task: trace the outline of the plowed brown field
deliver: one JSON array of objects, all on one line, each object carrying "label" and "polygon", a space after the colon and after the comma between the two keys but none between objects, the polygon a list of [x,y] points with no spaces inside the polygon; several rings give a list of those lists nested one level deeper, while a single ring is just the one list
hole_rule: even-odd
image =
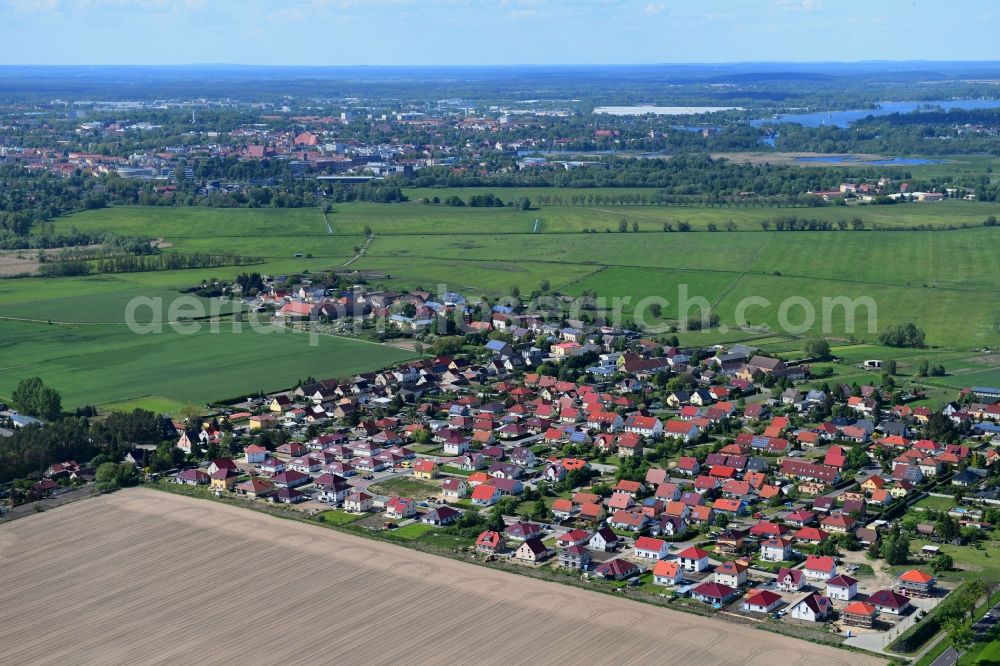
[{"label": "plowed brown field", "polygon": [[229,506],[143,489],[134,489],[76,503],[0,526],[0,663],[341,664],[667,664],[858,665],[875,662],[871,658],[727,623],[509,574]]}]

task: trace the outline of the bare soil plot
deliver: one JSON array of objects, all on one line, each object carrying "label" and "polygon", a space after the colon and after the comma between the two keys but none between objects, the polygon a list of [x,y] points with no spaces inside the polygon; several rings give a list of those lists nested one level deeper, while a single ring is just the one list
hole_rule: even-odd
[{"label": "bare soil plot", "polygon": [[[47,259],[58,258],[63,249],[57,248],[48,249],[0,250],[0,276],[24,275],[29,274],[34,275],[40,267],[39,252],[43,253]],[[99,243],[73,248],[81,250],[93,250],[102,247]]]},{"label": "bare soil plot", "polygon": [[524,663],[845,664],[876,663],[874,659],[717,620],[707,619],[483,568],[216,503],[140,488],[77,503],[0,526],[0,663],[155,663],[520,664]]},{"label": "bare soil plot", "polygon": [[37,250],[9,250],[5,251],[0,251],[0,276],[6,276],[36,273],[40,264],[38,260]]}]

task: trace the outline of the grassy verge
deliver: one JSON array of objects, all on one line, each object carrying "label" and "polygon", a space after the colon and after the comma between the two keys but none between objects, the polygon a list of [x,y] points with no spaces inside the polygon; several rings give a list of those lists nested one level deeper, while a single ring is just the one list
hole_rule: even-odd
[{"label": "grassy verge", "polygon": [[962,666],[980,664],[996,664],[1000,663],[1000,632],[995,627],[987,636],[987,640],[976,644],[967,652],[961,657],[958,663]]},{"label": "grassy verge", "polygon": [[950,643],[947,637],[942,635],[936,644],[918,660],[915,662],[914,666],[929,666],[934,663],[934,661],[950,647]]}]

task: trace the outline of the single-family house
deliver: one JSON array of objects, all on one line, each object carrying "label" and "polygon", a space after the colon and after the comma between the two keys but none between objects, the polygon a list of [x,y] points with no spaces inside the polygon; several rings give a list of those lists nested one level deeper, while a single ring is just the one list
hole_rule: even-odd
[{"label": "single-family house", "polygon": [[656,562],[653,568],[653,583],[659,585],[672,586],[677,584],[683,580],[683,568],[675,561],[671,561],[661,560]]},{"label": "single-family house", "polygon": [[829,616],[832,610],[832,603],[830,599],[817,593],[813,593],[804,598],[791,607],[790,612],[791,617],[798,620],[813,622],[820,622],[826,620]]},{"label": "single-family house", "polygon": [[236,494],[255,499],[267,497],[275,491],[274,484],[268,479],[260,477],[253,477],[245,481],[240,483],[235,486]]},{"label": "single-family house", "polygon": [[385,504],[385,513],[387,517],[395,519],[403,519],[410,518],[416,515],[416,504],[411,498],[393,497]]},{"label": "single-family house", "polygon": [[460,511],[446,506],[433,509],[423,514],[420,519],[422,523],[437,526],[446,526],[456,521],[462,515]]},{"label": "single-family house", "polygon": [[801,590],[805,584],[805,578],[802,569],[792,569],[782,567],[778,572],[776,579],[777,588],[781,591],[788,592],[795,592]]},{"label": "single-family house", "polygon": [[620,542],[620,538],[610,527],[601,527],[596,532],[589,540],[588,545],[592,550],[607,552],[613,551],[617,547]]},{"label": "single-family house", "polygon": [[866,601],[873,605],[880,612],[895,615],[901,615],[907,611],[911,606],[909,597],[903,594],[887,589],[882,589],[871,595]]},{"label": "single-family house", "polygon": [[244,453],[247,464],[257,464],[261,463],[268,458],[269,452],[266,448],[254,444],[244,448]]},{"label": "single-family house", "polygon": [[574,545],[563,549],[559,551],[559,562],[560,566],[571,569],[580,570],[585,571],[589,569],[592,559],[592,555],[590,551],[582,546]]},{"label": "single-family house", "polygon": [[344,501],[344,509],[349,512],[360,513],[370,511],[374,505],[374,497],[366,492],[360,491],[349,493]]},{"label": "single-family house", "polygon": [[212,490],[230,490],[235,486],[239,477],[239,473],[233,469],[223,468],[210,475],[210,486]]},{"label": "single-family house", "polygon": [[835,560],[829,556],[808,556],[803,569],[805,576],[810,579],[821,580],[828,580],[837,575],[837,568]]},{"label": "single-family house", "polygon": [[746,583],[748,572],[748,565],[735,561],[727,561],[716,567],[713,573],[713,578],[716,582],[724,584],[732,588],[738,588]]},{"label": "single-family house", "polygon": [[737,590],[720,583],[706,581],[691,589],[691,596],[701,602],[716,605],[723,605],[735,596]]},{"label": "single-family house", "polygon": [[438,475],[438,464],[432,460],[422,459],[414,462],[412,466],[414,479],[424,479],[428,480],[436,478]]},{"label": "single-family house", "polygon": [[184,485],[207,485],[210,481],[210,474],[204,471],[197,469],[187,469],[180,472],[176,475],[175,482]]},{"label": "single-family house", "polygon": [[500,491],[496,486],[485,484],[474,487],[471,494],[471,499],[473,504],[479,506],[491,506],[497,502],[501,496]]},{"label": "single-family house", "polygon": [[623,580],[640,573],[640,568],[635,564],[621,558],[616,558],[598,565],[594,570],[595,574],[605,579],[612,580]]},{"label": "single-family house", "polygon": [[705,570],[708,566],[709,553],[701,548],[691,546],[679,552],[676,557],[685,571],[698,572]]},{"label": "single-family house", "polygon": [[450,502],[457,501],[465,497],[468,489],[468,485],[465,479],[461,478],[447,478],[442,483],[442,496],[445,501]]},{"label": "single-family house", "polygon": [[546,545],[540,538],[536,537],[525,539],[515,552],[514,557],[520,560],[531,562],[538,562],[547,558],[553,554],[553,550]]},{"label": "single-family house", "polygon": [[873,628],[878,610],[873,603],[861,601],[855,601],[848,604],[840,613],[840,619],[842,623],[848,626],[853,626],[865,628]]},{"label": "single-family house", "polygon": [[790,559],[792,554],[792,544],[790,540],[782,537],[770,537],[760,542],[759,551],[759,555],[762,560],[769,561],[785,561]]},{"label": "single-family house", "polygon": [[917,569],[911,569],[899,575],[897,580],[897,584],[899,591],[911,597],[916,597],[921,598],[933,596],[936,579],[933,575]]},{"label": "single-family house", "polygon": [[634,549],[634,556],[641,559],[656,561],[665,559],[669,551],[669,544],[665,540],[644,536],[640,536],[635,540]]},{"label": "single-family house", "polygon": [[476,539],[475,546],[477,552],[489,554],[495,554],[503,550],[506,544],[505,536],[502,533],[495,531],[488,530],[481,533]]},{"label": "single-family house", "polygon": [[591,534],[585,530],[581,529],[572,529],[556,538],[556,545],[561,548],[567,548],[573,546],[582,546],[587,544],[591,539]]},{"label": "single-family house", "polygon": [[743,601],[743,610],[748,612],[769,613],[783,603],[782,596],[768,590],[752,590]]}]

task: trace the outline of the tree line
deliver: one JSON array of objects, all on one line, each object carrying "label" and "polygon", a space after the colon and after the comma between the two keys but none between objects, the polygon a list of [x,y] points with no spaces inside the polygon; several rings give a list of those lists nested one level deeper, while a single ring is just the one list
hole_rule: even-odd
[{"label": "tree line", "polygon": [[215,268],[227,266],[245,266],[263,263],[262,258],[232,254],[218,254],[198,253],[186,254],[173,252],[153,255],[117,255],[100,259],[94,263],[81,260],[68,260],[42,263],[39,269],[39,274],[46,277],[61,277],[87,275],[95,272],[101,274],[146,272],[180,270],[202,268]]}]

